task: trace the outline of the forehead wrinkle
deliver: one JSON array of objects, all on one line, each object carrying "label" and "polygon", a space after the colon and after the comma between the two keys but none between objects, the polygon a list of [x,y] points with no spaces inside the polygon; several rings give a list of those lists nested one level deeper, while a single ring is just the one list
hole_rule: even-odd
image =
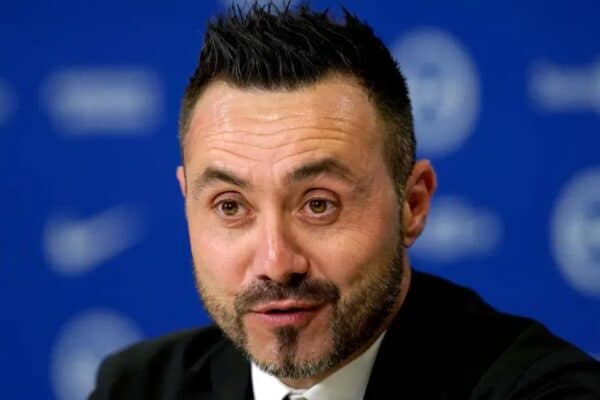
[{"label": "forehead wrinkle", "polygon": [[[325,176],[337,176],[339,180],[341,174],[336,174],[329,168],[325,168],[318,163],[327,162],[331,160],[341,165],[347,170],[346,179],[340,179],[352,187],[352,192],[356,199],[365,199],[370,191],[372,185],[373,177],[367,174],[358,175],[352,172],[351,166],[346,166],[343,162],[339,161],[333,156],[324,156],[321,158],[314,159],[288,171],[280,180],[280,184],[284,187],[303,181],[317,180]],[[314,153],[320,149],[311,148],[294,154],[283,157],[275,161],[273,165],[307,153]]]},{"label": "forehead wrinkle", "polygon": [[287,163],[288,160],[296,158],[308,153],[312,153],[313,154],[320,151],[321,150],[317,145],[316,147],[312,147],[308,148],[295,152],[292,154],[287,154],[280,157],[274,159],[272,165],[274,168],[276,164],[283,163]]},{"label": "forehead wrinkle", "polygon": [[317,147],[321,146],[326,143],[348,144],[348,140],[342,138],[330,137],[305,137],[292,140],[286,140],[283,137],[281,140],[268,142],[264,141],[251,143],[247,141],[238,139],[235,135],[230,135],[236,137],[230,139],[225,137],[208,139],[208,143],[212,145],[211,148],[217,148],[226,151],[230,151],[222,146],[230,145],[234,145],[246,146],[250,148],[265,150],[271,150],[288,146],[292,146],[300,144],[309,144],[312,142],[317,142]]},{"label": "forehead wrinkle", "polygon": [[[363,101],[348,98],[347,94],[336,93],[333,103],[323,100],[322,96],[316,98],[312,97],[297,98],[308,95],[301,90],[288,92],[282,92],[267,90],[259,94],[253,94],[252,91],[240,90],[242,96],[256,96],[249,107],[238,103],[238,98],[234,95],[220,97],[196,115],[206,113],[217,121],[227,119],[232,115],[242,119],[261,121],[274,121],[298,118],[327,118],[333,114],[342,116],[334,119],[345,120],[344,115],[351,119],[356,115],[356,106]],[[288,104],[288,99],[299,99],[295,102]],[[315,95],[318,93],[311,93],[307,96]],[[366,103],[371,103],[367,98]]]},{"label": "forehead wrinkle", "polygon": [[[194,117],[194,131],[209,131],[208,135],[216,135],[240,131],[234,126],[239,125],[246,125],[247,122],[254,123],[255,129],[251,130],[247,129],[245,131],[250,133],[254,130],[261,135],[276,134],[281,131],[304,127],[308,129],[313,127],[319,129],[330,129],[342,131],[357,130],[355,131],[375,130],[377,123],[373,120],[371,115],[356,114],[356,110],[339,107],[323,110],[322,106],[318,109],[310,109],[315,104],[307,104],[307,108],[299,113],[296,109],[299,105],[287,106],[275,106],[267,112],[255,109],[247,110],[234,110],[232,106],[218,112],[208,113],[205,109]],[[278,127],[280,122],[292,121],[291,126]],[[202,114],[208,114],[207,122],[199,124],[203,119]],[[324,122],[331,123],[332,127],[318,126]],[[272,125],[279,129],[272,130],[268,128]],[[298,119],[298,123],[292,122]]]},{"label": "forehead wrinkle", "polygon": [[[247,154],[243,154],[225,147],[214,146],[207,150],[207,153],[227,153],[227,154],[247,160],[255,162],[260,162],[260,160],[256,158],[251,157]],[[222,161],[222,158],[216,157],[216,160],[221,161]]]},{"label": "forehead wrinkle", "polygon": [[[238,120],[242,122],[255,122],[256,125],[276,125],[281,122],[285,122],[292,121],[292,125],[299,125],[293,121],[306,121],[310,124],[305,127],[311,128],[310,123],[316,121],[330,123],[333,127],[329,129],[347,130],[348,127],[360,130],[367,129],[369,125],[373,125],[366,122],[366,118],[361,118],[349,110],[343,112],[338,108],[331,110],[305,110],[301,112],[296,112],[295,107],[290,109],[295,111],[290,112],[286,112],[286,108],[282,106],[273,111],[266,113],[261,113],[254,110],[251,116],[245,116],[239,113],[231,114],[222,117],[223,119],[234,120]],[[345,114],[338,116],[332,116],[332,114]],[[224,123],[214,122],[220,125],[225,125]]]},{"label": "forehead wrinkle", "polygon": [[[219,116],[211,116],[210,121],[199,125],[197,123],[195,130],[203,130],[214,131],[215,133],[224,132],[233,132],[238,130],[229,127],[239,122],[243,123],[245,125],[248,121],[257,125],[273,123],[298,118],[298,115],[271,117],[271,115],[275,113],[263,114],[254,114],[250,116],[245,116],[237,112],[231,112],[225,113]],[[217,127],[217,129],[213,129],[213,127]]]},{"label": "forehead wrinkle", "polygon": [[230,121],[235,118],[229,118],[229,123],[220,123],[216,122],[197,127],[194,129],[200,131],[204,130],[203,136],[206,138],[219,137],[232,134],[242,134],[265,137],[276,135],[287,132],[293,132],[303,130],[311,131],[311,130],[327,132],[339,133],[343,135],[354,136],[353,132],[374,131],[373,127],[368,126],[369,124],[356,123],[345,118],[327,117],[323,116],[315,119],[299,119],[297,123],[279,125],[280,120],[255,123],[253,127],[243,123],[236,123],[242,121]]},{"label": "forehead wrinkle", "polygon": [[[240,110],[230,104],[225,99],[212,106],[207,110],[203,109],[196,114],[193,119],[194,124],[200,129],[210,128],[214,126],[220,127],[225,126],[229,126],[237,122],[246,123],[265,124],[283,122],[290,120],[299,119],[314,118],[315,114],[306,110],[300,111],[297,110],[297,105],[291,106],[287,106],[278,104],[269,110],[262,110],[255,108],[248,109],[244,107]],[[197,120],[203,121],[207,120],[208,122],[197,124]],[[207,114],[208,118],[203,118],[203,114]]]},{"label": "forehead wrinkle", "polygon": [[350,168],[346,166],[341,162],[332,157],[326,157],[318,160],[308,162],[294,169],[286,174],[284,178],[284,184],[290,184],[316,177],[322,175],[330,175],[350,183],[355,183],[356,179]]},{"label": "forehead wrinkle", "polygon": [[[269,125],[274,124],[277,129],[273,134],[277,134],[279,130],[286,130],[276,126],[280,123],[295,125],[295,120],[314,123],[316,121],[328,122],[340,131],[377,132],[378,117],[369,98],[360,84],[347,77],[332,77],[322,82],[290,91],[284,91],[240,88],[223,81],[213,82],[199,99],[194,107],[190,133],[203,135],[222,135],[235,130],[235,126],[254,122],[258,134],[266,135],[270,133]],[[370,144],[378,135],[371,134],[366,138]]]},{"label": "forehead wrinkle", "polygon": [[306,131],[329,132],[338,133],[342,136],[354,137],[356,135],[348,130],[335,127],[322,126],[317,124],[318,125],[310,125],[287,127],[265,131],[254,130],[246,128],[242,129],[238,128],[234,129],[221,129],[217,131],[210,132],[204,135],[207,139],[215,140],[215,138],[221,138],[228,135],[232,135],[241,134],[249,136],[266,137],[284,134],[285,133],[306,130]]}]

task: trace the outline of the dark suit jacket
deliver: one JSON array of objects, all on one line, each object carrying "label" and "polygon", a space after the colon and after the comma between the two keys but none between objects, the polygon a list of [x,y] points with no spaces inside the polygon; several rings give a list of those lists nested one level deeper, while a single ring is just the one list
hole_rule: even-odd
[{"label": "dark suit jacket", "polygon": [[[387,331],[375,362],[365,396],[366,400],[395,399],[484,399],[489,400],[512,399],[600,399],[600,364],[572,346],[549,333],[543,326],[531,320],[498,313],[485,303],[473,292],[438,278],[415,272],[408,295],[401,310]],[[151,400],[155,399],[218,400],[252,399],[252,393],[249,363],[215,326],[203,329],[179,333],[138,344],[108,358],[101,364],[95,389],[90,396],[90,400]]]}]

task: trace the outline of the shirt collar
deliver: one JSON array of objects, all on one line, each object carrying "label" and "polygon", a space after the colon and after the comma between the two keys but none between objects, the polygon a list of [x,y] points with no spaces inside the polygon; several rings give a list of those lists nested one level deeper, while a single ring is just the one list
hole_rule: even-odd
[{"label": "shirt collar", "polygon": [[288,387],[277,378],[261,370],[254,362],[251,366],[251,374],[253,391],[255,400],[280,400],[289,393],[300,394],[308,400],[359,400],[363,399],[375,359],[385,333],[384,331],[369,348],[353,361],[315,385],[305,390],[299,390]]}]

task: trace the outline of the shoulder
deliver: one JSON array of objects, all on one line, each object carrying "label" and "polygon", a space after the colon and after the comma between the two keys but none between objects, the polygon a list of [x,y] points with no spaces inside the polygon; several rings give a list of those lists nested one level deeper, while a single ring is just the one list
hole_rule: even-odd
[{"label": "shoulder", "polygon": [[187,376],[191,370],[200,366],[215,352],[229,343],[218,328],[212,326],[205,328],[178,332],[138,343],[107,357],[101,364],[98,371],[96,386],[89,399],[98,399],[177,398],[176,392],[183,384]]},{"label": "shoulder", "polygon": [[[497,311],[472,290],[431,275],[415,272],[405,303],[389,329],[382,345],[383,353],[378,356],[381,367],[376,373],[382,376],[381,380],[393,382],[398,372],[410,378],[404,389],[409,394],[420,393],[422,398],[500,399],[521,398],[523,393],[527,393],[526,398],[544,399],[548,397],[535,397],[539,392],[564,383],[595,394],[600,393],[600,364],[572,345],[555,336],[541,324],[531,319],[512,315]],[[398,366],[399,356],[403,362]]]},{"label": "shoulder", "polygon": [[493,361],[485,370],[472,394],[472,398],[501,399],[509,398],[522,399],[577,399],[600,398],[600,364],[595,360],[571,344],[554,335],[541,324],[533,322],[514,339],[507,348],[495,357]]},{"label": "shoulder", "polygon": [[[439,317],[445,332],[438,339],[445,349],[440,351],[451,363],[445,366],[452,372],[448,374],[454,382],[461,384],[471,393],[471,398],[501,399],[516,398],[548,398],[538,396],[542,393],[557,395],[551,390],[562,390],[588,392],[600,397],[600,364],[573,345],[556,336],[540,323],[534,320],[497,311],[471,290],[438,278],[422,275],[418,287],[431,297],[436,292],[443,300],[430,300],[431,313]],[[461,368],[452,370],[452,362]]]}]

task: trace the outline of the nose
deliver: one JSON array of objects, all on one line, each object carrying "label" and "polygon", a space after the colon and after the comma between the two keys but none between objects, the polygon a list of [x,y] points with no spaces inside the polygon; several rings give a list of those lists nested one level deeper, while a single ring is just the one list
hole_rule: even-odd
[{"label": "nose", "polygon": [[255,272],[258,278],[264,280],[271,280],[280,283],[287,283],[293,280],[297,280],[303,276],[308,272],[309,263],[306,257],[302,252],[298,243],[294,238],[290,228],[280,216],[272,216],[269,218],[265,218],[264,223],[258,235],[255,257]]}]

